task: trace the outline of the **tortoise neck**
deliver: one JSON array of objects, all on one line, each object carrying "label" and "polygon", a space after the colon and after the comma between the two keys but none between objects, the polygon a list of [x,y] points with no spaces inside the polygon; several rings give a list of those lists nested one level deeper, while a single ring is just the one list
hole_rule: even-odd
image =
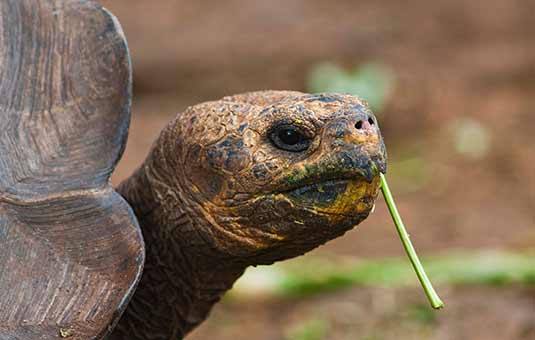
[{"label": "tortoise neck", "polygon": [[146,245],[146,260],[142,277],[131,301],[111,337],[112,340],[141,339],[180,339],[208,316],[212,307],[243,273],[246,266],[216,253],[196,231],[204,221],[193,215],[192,208],[180,200],[180,195],[172,190],[160,181],[149,161],[139,168],[133,176],[123,182],[117,189],[132,207],[138,219]]}]

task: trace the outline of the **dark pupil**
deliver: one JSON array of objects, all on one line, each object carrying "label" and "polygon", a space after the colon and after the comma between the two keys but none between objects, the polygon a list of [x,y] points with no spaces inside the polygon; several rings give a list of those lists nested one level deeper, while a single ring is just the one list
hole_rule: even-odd
[{"label": "dark pupil", "polygon": [[302,139],[302,137],[300,133],[293,129],[285,129],[279,132],[279,137],[282,142],[288,145],[294,145],[299,143]]}]

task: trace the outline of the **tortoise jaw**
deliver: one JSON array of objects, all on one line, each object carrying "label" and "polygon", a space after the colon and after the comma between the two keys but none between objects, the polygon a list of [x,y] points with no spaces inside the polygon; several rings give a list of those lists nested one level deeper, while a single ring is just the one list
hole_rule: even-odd
[{"label": "tortoise jaw", "polygon": [[298,168],[282,180],[282,190],[278,190],[279,193],[289,192],[326,183],[333,181],[364,181],[370,184],[378,177],[379,173],[386,173],[386,163],[384,154],[378,154],[370,156],[364,153],[350,152],[342,152],[323,161],[310,165],[305,165]]},{"label": "tortoise jaw", "polygon": [[385,172],[386,165],[384,153],[379,153],[370,155],[366,152],[354,149],[343,151],[315,164],[300,168],[301,171],[287,177],[285,190],[279,191],[298,207],[309,209],[322,214],[346,216],[353,216],[367,214],[372,208],[379,191],[379,172]]},{"label": "tortoise jaw", "polygon": [[[350,169],[350,171],[340,169],[336,171],[328,170],[324,173],[316,174],[310,173],[309,176],[303,177],[298,180],[294,179],[298,176],[293,175],[286,178],[285,181],[286,185],[283,186],[283,190],[277,191],[280,193],[298,192],[322,185],[323,184],[331,184],[335,182],[348,182],[352,180],[365,180],[370,184],[376,174],[377,176],[377,170],[375,170],[371,167],[367,169]],[[311,168],[304,168],[307,170]]]},{"label": "tortoise jaw", "polygon": [[375,176],[369,181],[363,177],[347,179],[336,179],[318,182],[291,190],[285,193],[285,196],[293,202],[297,206],[313,210],[321,214],[344,216],[357,216],[370,211],[377,196],[379,187],[379,177]]}]

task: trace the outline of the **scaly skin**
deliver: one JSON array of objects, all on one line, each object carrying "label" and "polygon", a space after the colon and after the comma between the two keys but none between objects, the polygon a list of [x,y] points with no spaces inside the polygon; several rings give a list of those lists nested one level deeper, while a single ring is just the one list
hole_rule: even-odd
[{"label": "scaly skin", "polygon": [[[146,262],[142,278],[131,302],[112,335],[111,339],[180,339],[206,318],[211,308],[250,265],[267,264],[297,256],[345,233],[367,217],[378,194],[379,184],[376,169],[385,172],[386,152],[375,118],[361,99],[347,95],[310,95],[297,92],[266,91],[239,95],[193,106],[177,116],[162,132],[147,159],[134,175],[121,184],[118,190],[133,208],[141,226],[146,245]],[[283,124],[297,126],[312,140],[309,149],[299,152],[284,151],[274,146],[269,137],[270,131]],[[357,129],[355,124],[364,121],[364,128]]]}]

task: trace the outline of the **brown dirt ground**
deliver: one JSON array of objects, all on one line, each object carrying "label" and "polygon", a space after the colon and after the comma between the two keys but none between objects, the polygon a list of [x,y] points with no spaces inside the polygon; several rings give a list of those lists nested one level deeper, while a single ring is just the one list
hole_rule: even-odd
[{"label": "brown dirt ground", "polygon": [[[399,177],[392,185],[406,223],[413,231],[412,238],[422,255],[458,249],[497,248],[508,250],[534,249],[535,241],[535,146],[533,128],[535,124],[535,2],[498,0],[464,2],[459,0],[367,1],[274,0],[270,1],[179,1],[103,0],[103,4],[119,16],[129,40],[134,62],[135,90],[132,127],[126,152],[112,180],[117,183],[139,165],[162,126],[186,106],[230,94],[260,89],[285,89],[306,90],[306,74],[312,65],[326,60],[350,67],[369,61],[379,61],[393,70],[396,76],[396,88],[380,118],[392,162],[415,157],[424,161],[426,180],[415,190],[406,189],[411,180]],[[283,339],[291,326],[313,318],[328,320],[328,339],[535,339],[535,292],[532,288],[508,287],[440,287],[449,306],[424,324],[411,317],[410,307],[423,301],[419,289],[358,288],[302,300],[285,301],[264,299],[222,303],[216,307],[212,316],[189,339]],[[316,251],[316,255],[377,257],[402,255],[402,248],[393,230],[384,204],[380,202],[374,214],[356,230]],[[471,159],[454,152],[451,128],[454,121],[468,117],[478,120],[490,134],[491,150],[481,159]]]}]

